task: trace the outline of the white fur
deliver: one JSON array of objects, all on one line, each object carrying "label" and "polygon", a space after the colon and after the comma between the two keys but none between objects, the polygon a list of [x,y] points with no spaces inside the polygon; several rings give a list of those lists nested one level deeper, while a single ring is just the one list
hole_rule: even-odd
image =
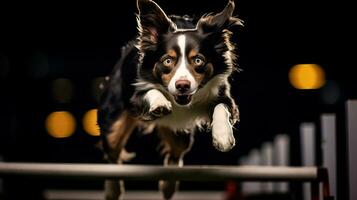
[{"label": "white fur", "polygon": [[160,107],[163,107],[169,110],[171,110],[172,107],[171,102],[166,99],[166,98],[159,90],[155,89],[150,89],[144,96],[144,100],[148,102],[150,106],[149,112],[151,112]]},{"label": "white fur", "polygon": [[154,88],[155,88],[155,84],[142,80],[139,79],[135,82],[137,83],[132,84],[136,87],[136,90],[141,91],[139,90],[143,91],[148,90]]},{"label": "white fur", "polygon": [[233,134],[232,126],[229,121],[230,115],[230,114],[223,103],[217,105],[214,109],[212,120],[212,131],[213,145],[219,150],[224,152],[228,151],[233,148],[235,144],[235,140]]},{"label": "white fur", "polygon": [[[172,101],[172,113],[161,118],[154,121],[156,124],[166,126],[169,124],[173,130],[192,130],[196,127],[200,127],[202,124],[211,123],[211,112],[208,108],[210,102],[217,97],[218,93],[218,86],[227,81],[227,76],[223,74],[216,76],[206,83],[204,87],[199,90],[193,95],[192,100],[189,104],[185,106],[177,105],[171,95],[167,93],[168,100]],[[166,92],[163,88],[161,91],[164,93]]]},{"label": "white fur", "polygon": [[172,130],[176,131],[181,130],[179,131],[187,130],[187,134],[194,130],[194,128],[202,123],[205,123],[210,121],[210,115],[209,111],[206,106],[202,105],[196,106],[189,107],[191,106],[180,106],[174,103],[172,107],[172,111],[171,114],[165,116],[154,121],[158,125],[165,126],[169,126]]},{"label": "white fur", "polygon": [[174,33],[181,32],[185,32],[192,31],[190,32],[195,31],[197,31],[197,26],[196,28],[190,29],[177,28],[174,32]]},{"label": "white fur", "polygon": [[201,101],[209,101],[218,96],[219,88],[220,85],[224,84],[227,86],[229,86],[228,81],[227,82],[228,75],[224,74],[220,74],[215,76],[209,81],[205,84],[205,86],[196,92],[192,99],[193,103],[195,103]]},{"label": "white fur", "polygon": [[176,88],[176,81],[180,80],[186,80],[190,81],[190,91],[188,92],[192,93],[196,90],[198,85],[196,81],[190,72],[187,66],[188,65],[186,57],[185,48],[186,50],[186,37],[183,33],[177,37],[177,43],[179,47],[181,55],[178,65],[179,65],[174,75],[170,81],[168,87],[169,92],[173,94],[177,94],[178,92]]},{"label": "white fur", "polygon": [[230,40],[232,32],[228,31],[230,30],[225,29],[223,32],[223,36],[224,42],[227,48],[227,51],[224,52],[223,56],[225,59],[225,61],[231,72],[234,67],[234,63],[236,59],[236,56],[233,51],[234,51],[235,47],[231,42]]}]

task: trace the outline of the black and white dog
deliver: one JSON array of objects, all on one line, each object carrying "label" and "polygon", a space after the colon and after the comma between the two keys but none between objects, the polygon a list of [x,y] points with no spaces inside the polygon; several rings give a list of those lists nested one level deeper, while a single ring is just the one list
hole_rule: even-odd
[{"label": "black and white dog", "polygon": [[[136,40],[123,47],[121,57],[114,69],[107,83],[98,114],[98,120],[103,138],[103,146],[109,161],[113,163],[121,163],[133,156],[123,149],[131,133],[138,128],[145,132],[156,131],[162,139],[164,159],[164,165],[183,165],[183,155],[190,150],[193,140],[192,135],[197,128],[207,128],[212,132],[213,144],[219,151],[225,152],[231,150],[235,143],[233,132],[233,126],[239,119],[239,111],[230,93],[231,88],[228,79],[237,70],[235,48],[231,41],[231,36],[235,26],[242,26],[242,20],[232,16],[235,6],[234,1],[230,0],[222,12],[215,14],[206,14],[196,21],[186,16],[172,16],[168,17],[156,3],[150,0],[137,0],[138,13],[137,18],[139,35]],[[122,182],[112,180],[106,182],[106,199],[117,200],[124,189]],[[165,200],[171,198],[179,182],[171,181],[160,181],[160,188],[163,192]]]}]

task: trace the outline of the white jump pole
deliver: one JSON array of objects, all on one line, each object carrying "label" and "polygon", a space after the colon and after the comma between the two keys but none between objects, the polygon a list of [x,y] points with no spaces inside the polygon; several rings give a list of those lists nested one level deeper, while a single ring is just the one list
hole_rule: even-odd
[{"label": "white jump pole", "polygon": [[331,190],[331,194],[336,197],[336,150],[336,115],[334,114],[322,114],[321,117],[321,124],[322,138],[323,162],[323,166],[327,168],[329,173],[329,179]]},{"label": "white jump pole", "polygon": [[[290,155],[290,140],[288,135],[284,134],[278,134],[274,139],[274,165],[277,166],[289,166],[290,164],[290,159],[289,161]],[[277,182],[275,183],[274,184],[274,190],[279,193],[287,193],[289,189],[288,188],[288,183],[286,182]]]},{"label": "white jump pole", "polygon": [[[302,123],[300,126],[300,131],[301,151],[302,165],[305,166],[314,166],[315,164],[315,125],[312,123]],[[311,200],[311,191],[310,184],[308,183],[304,183],[303,188],[303,192],[304,200]]]},{"label": "white jump pole", "polygon": [[[260,194],[262,190],[260,182],[244,182],[242,185],[242,192],[245,194],[251,195],[252,194]],[[245,161],[246,162],[245,164],[249,166],[257,166],[261,164],[261,156],[259,151],[257,150],[259,149],[252,149],[248,155],[248,156]]]},{"label": "white jump pole", "polygon": [[[273,164],[273,146],[271,142],[264,142],[261,149],[261,159],[262,163],[260,163],[264,166],[272,166]],[[265,193],[273,193],[274,189],[273,184],[272,182],[265,182],[261,184],[262,188],[262,192]]]},{"label": "white jump pole", "polygon": [[357,198],[357,100],[348,100],[347,103],[347,129],[348,157],[348,163],[349,172],[348,176],[349,180],[349,196],[350,200],[356,200]]},{"label": "white jump pole", "polygon": [[141,165],[127,165],[105,164],[60,164],[38,163],[0,163],[0,177],[5,176],[19,176],[45,178],[65,178],[70,179],[72,178],[85,180],[88,179],[100,180],[109,179],[142,180],[159,180],[163,179],[172,180],[203,181],[218,181],[235,180],[258,181],[289,181],[293,180],[300,181],[308,181],[317,180],[318,176],[318,168],[314,167],[286,167],[252,166],[183,166],[185,167],[171,166]]}]

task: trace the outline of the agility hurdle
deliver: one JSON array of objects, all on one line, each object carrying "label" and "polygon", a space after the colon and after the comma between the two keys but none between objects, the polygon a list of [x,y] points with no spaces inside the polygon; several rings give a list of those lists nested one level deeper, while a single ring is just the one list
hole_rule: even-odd
[{"label": "agility hurdle", "polygon": [[284,181],[311,182],[311,190],[312,200],[319,200],[319,184],[322,183],[323,193],[324,200],[334,199],[330,195],[330,190],[328,178],[328,173],[326,168],[310,167],[283,167],[261,166],[183,166],[185,167],[169,166],[137,165],[94,164],[61,164],[39,163],[0,163],[0,177],[6,177],[19,176],[33,178],[39,178],[84,179],[98,180],[113,179],[136,180],[174,180],[197,181],[221,181],[228,180],[251,181]]}]

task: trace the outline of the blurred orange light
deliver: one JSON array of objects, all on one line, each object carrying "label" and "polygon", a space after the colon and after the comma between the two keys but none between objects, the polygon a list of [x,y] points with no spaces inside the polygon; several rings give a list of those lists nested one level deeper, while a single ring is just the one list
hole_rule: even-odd
[{"label": "blurred orange light", "polygon": [[89,134],[93,136],[98,136],[100,135],[100,131],[99,127],[97,123],[97,109],[92,109],[88,111],[84,114],[83,121],[82,120],[84,130]]},{"label": "blurred orange light", "polygon": [[289,78],[291,85],[297,89],[318,89],[322,87],[325,83],[325,75],[324,71],[319,65],[315,64],[299,64],[292,67],[289,73]]},{"label": "blurred orange light", "polygon": [[47,132],[53,137],[58,138],[65,138],[70,136],[74,133],[76,126],[75,118],[74,118],[72,114],[66,111],[58,111],[50,114],[47,118],[45,124]]}]

